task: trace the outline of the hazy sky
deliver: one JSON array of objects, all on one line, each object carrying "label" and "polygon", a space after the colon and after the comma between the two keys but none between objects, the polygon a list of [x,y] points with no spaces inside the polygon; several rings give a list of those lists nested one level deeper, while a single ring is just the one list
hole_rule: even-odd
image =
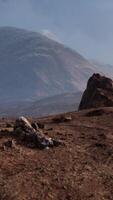
[{"label": "hazy sky", "polygon": [[113,64],[113,0],[0,0],[0,26],[14,26],[31,30],[42,31],[54,37],[54,33],[56,35],[55,37],[69,46],[75,49],[88,58],[92,59],[96,59],[106,63]]}]

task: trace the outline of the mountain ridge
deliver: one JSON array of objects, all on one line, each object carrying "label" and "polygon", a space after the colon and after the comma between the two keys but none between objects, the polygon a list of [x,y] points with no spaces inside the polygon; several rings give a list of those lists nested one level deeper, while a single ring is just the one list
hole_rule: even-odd
[{"label": "mountain ridge", "polygon": [[78,110],[79,103],[81,99],[82,95],[82,93],[78,92],[80,93],[67,93],[50,97],[49,97],[35,101],[14,102],[7,103],[3,106],[4,105],[0,106],[1,116],[6,117],[17,117],[22,115],[27,116],[37,117],[48,116],[55,114],[63,113],[72,111],[77,110]]},{"label": "mountain ridge", "polygon": [[36,100],[40,98],[45,97],[71,92],[76,92],[81,91],[84,89],[87,79],[93,72],[93,68],[91,64],[82,56],[80,54],[69,48],[38,33],[30,31],[27,31],[23,29],[5,27],[0,29],[0,81],[1,79],[0,96],[2,97],[1,101],[15,100],[25,100],[34,99]]}]

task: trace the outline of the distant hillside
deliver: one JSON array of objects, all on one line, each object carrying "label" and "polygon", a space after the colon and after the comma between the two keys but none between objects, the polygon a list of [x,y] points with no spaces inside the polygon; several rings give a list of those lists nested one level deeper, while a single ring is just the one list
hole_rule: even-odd
[{"label": "distant hillside", "polygon": [[67,112],[73,111],[78,109],[79,104],[82,96],[82,93],[66,93],[68,94],[57,95],[53,97],[51,97],[37,101],[35,102],[24,110],[24,114],[28,115],[29,116],[47,116],[49,115],[62,113]]},{"label": "distant hillside", "polygon": [[38,117],[42,116],[46,116],[56,114],[73,111],[78,110],[78,108],[82,95],[82,93],[78,92],[80,93],[69,93],[58,95],[51,97],[46,98],[33,102],[23,102],[6,104],[5,104],[4,108],[3,106],[0,107],[1,115],[2,116],[18,116],[22,115]]},{"label": "distant hillside", "polygon": [[37,100],[43,98],[60,94],[65,93],[75,93],[84,90],[87,80],[92,74],[94,72],[93,67],[87,60],[78,53],[61,44],[50,39],[36,32],[32,32],[21,29],[6,27],[2,27],[4,28],[0,28],[0,103],[16,101]]}]

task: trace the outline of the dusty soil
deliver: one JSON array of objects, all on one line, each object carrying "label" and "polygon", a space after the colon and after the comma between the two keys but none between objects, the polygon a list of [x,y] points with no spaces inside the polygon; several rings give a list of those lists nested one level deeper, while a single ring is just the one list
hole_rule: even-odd
[{"label": "dusty soil", "polygon": [[[55,118],[60,118],[60,115],[41,119],[31,119],[31,121],[39,121],[47,125],[42,130],[46,135],[63,140],[65,144],[56,148],[41,150],[28,148],[21,144],[19,144],[12,132],[14,123],[14,119],[6,119],[2,118],[0,121],[0,200],[112,200],[113,198],[113,108],[104,108],[103,111],[95,112],[91,110],[65,114],[63,115],[71,116],[73,120],[59,123]],[[2,144],[9,139],[13,139],[16,143],[16,147],[4,149]]]}]

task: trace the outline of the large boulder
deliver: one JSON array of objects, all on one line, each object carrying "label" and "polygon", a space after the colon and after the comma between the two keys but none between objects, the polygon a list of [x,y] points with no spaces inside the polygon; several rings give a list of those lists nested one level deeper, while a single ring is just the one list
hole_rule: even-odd
[{"label": "large boulder", "polygon": [[104,76],[102,76],[99,74],[93,74],[91,78],[88,81],[87,87],[83,94],[79,107],[79,110],[92,108],[105,107],[112,107],[113,105],[113,81],[111,79]]},{"label": "large boulder", "polygon": [[37,130],[31,126],[30,122],[24,117],[21,117],[17,119],[15,123],[14,129],[14,133],[20,140],[21,141],[29,147],[37,147],[41,149],[43,149],[49,147],[57,146],[62,143],[61,142],[57,140],[55,140],[46,136],[39,130]]}]

